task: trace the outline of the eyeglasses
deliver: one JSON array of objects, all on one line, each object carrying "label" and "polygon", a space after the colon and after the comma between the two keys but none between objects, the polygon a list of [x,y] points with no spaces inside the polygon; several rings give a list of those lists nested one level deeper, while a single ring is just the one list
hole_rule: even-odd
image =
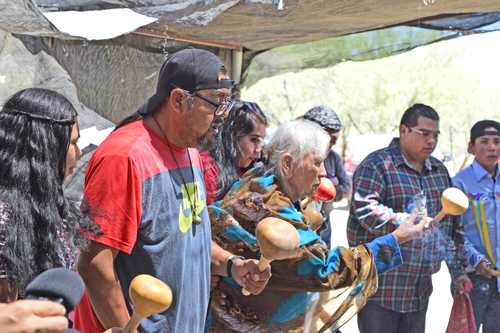
[{"label": "eyeglasses", "polygon": [[440,134],[441,134],[440,131],[435,131],[423,129],[413,128],[415,127],[409,127],[410,131],[414,131],[416,133],[420,135],[426,139],[430,139],[431,137],[436,140],[438,139]]},{"label": "eyeglasses", "polygon": [[227,114],[232,108],[234,104],[234,102],[230,96],[224,97],[224,98],[221,103],[215,102],[200,94],[196,92],[189,94],[192,96],[197,97],[204,101],[215,108],[214,111],[214,117],[221,117]]}]

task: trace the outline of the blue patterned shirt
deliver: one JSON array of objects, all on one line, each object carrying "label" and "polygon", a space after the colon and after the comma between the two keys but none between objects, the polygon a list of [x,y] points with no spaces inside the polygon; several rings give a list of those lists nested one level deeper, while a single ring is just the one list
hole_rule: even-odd
[{"label": "blue patterned shirt", "polygon": [[469,208],[461,218],[464,226],[465,236],[465,249],[467,261],[470,268],[474,268],[483,260],[489,261],[492,267],[500,267],[500,165],[497,164],[496,177],[492,176],[475,160],[472,164],[457,174],[453,179],[453,184],[466,193],[469,198]]}]

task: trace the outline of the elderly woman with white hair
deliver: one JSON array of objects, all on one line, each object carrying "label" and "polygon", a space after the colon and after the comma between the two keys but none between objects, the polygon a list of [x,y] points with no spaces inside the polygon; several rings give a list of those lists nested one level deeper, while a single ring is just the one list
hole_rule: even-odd
[{"label": "elderly woman with white hair", "polygon": [[[322,324],[321,333],[329,327],[334,331],[346,322],[366,304],[367,298],[377,290],[377,274],[394,268],[402,263],[399,244],[420,236],[425,228],[424,223],[414,224],[414,215],[391,234],[379,238],[369,243],[350,248],[338,247],[329,250],[317,233],[310,228],[308,219],[301,211],[300,201],[314,192],[325,175],[323,163],[329,149],[330,137],[318,124],[305,120],[295,120],[279,126],[266,148],[267,160],[265,165],[248,171],[230,190],[223,199],[210,208],[213,239],[221,246],[231,252],[249,258],[260,258],[259,248],[255,236],[255,229],[258,222],[267,217],[276,217],[288,222],[296,228],[300,237],[300,246],[297,256],[292,259],[273,261],[271,265],[272,276],[266,288],[260,295],[243,296],[240,287],[231,279],[231,266],[228,267],[228,276],[222,280],[214,291],[211,309],[212,320],[210,332],[295,332],[310,331],[310,322]],[[304,321],[306,317],[314,319]]]}]

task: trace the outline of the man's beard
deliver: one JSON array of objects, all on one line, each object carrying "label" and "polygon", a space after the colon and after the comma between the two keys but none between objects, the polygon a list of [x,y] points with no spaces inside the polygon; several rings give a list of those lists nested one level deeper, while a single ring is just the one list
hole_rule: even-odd
[{"label": "man's beard", "polygon": [[[212,146],[216,139],[216,136],[220,134],[220,130],[223,123],[223,118],[222,120],[218,119],[214,119],[210,125],[208,129],[202,137],[198,138],[197,142],[197,146],[200,151],[206,150],[210,150]],[[214,128],[218,129],[217,130],[216,133],[212,133],[214,132]]]},{"label": "man's beard", "polygon": [[209,132],[211,131],[211,127],[202,137],[198,138],[197,143],[197,149],[201,151],[210,150],[211,147],[213,143],[213,139],[211,138],[210,137]]}]

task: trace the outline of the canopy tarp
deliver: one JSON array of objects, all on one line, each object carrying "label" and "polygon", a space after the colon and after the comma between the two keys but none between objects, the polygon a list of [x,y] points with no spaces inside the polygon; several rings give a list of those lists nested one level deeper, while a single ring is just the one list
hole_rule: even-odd
[{"label": "canopy tarp", "polygon": [[[33,54],[43,51],[54,58],[70,75],[84,104],[108,119],[118,121],[136,109],[154,90],[157,72],[167,54],[193,44],[216,52],[224,61],[234,79],[244,73],[242,84],[249,85],[264,77],[314,67],[319,68],[332,66],[346,60],[362,60],[379,58],[445,39],[471,33],[497,29],[495,24],[500,18],[500,0],[481,1],[461,0],[448,1],[442,0],[369,0],[347,1],[321,0],[62,0],[0,0],[0,29],[17,35]],[[46,13],[66,13],[70,11],[104,11],[117,8],[127,8],[135,12],[157,18],[157,21],[124,36],[102,41],[88,41],[60,32],[46,17]],[[95,26],[95,22],[89,19],[88,26]],[[49,36],[57,38],[38,38],[38,36]]]},{"label": "canopy tarp", "polygon": [[[333,66],[338,63],[345,61],[361,61],[380,58],[411,50],[417,47],[474,33],[480,33],[496,31],[500,29],[500,25],[497,21],[500,17],[498,13],[480,15],[459,16],[465,21],[461,21],[458,17],[453,17],[430,21],[418,26],[400,26],[337,37],[301,44],[290,45],[276,48],[260,53],[252,58],[252,62],[246,70],[244,81],[246,86],[251,85],[261,79],[289,72],[295,72],[311,68],[324,68]],[[458,30],[441,29],[451,25],[460,26]],[[420,26],[435,27],[437,30],[423,28]]]},{"label": "canopy tarp", "polygon": [[[435,22],[435,18],[452,17],[456,15],[471,14],[461,18],[452,19],[443,26],[453,30],[455,25],[461,29],[480,26],[486,19],[481,14],[500,11],[500,0],[457,0],[453,1],[435,0],[369,0],[347,1],[315,0],[220,0],[213,1],[195,0],[0,0],[0,28],[9,32],[35,35],[69,37],[57,31],[53,26],[41,13],[50,11],[87,10],[101,10],[113,8],[129,8],[139,13],[160,18],[157,22],[147,26],[148,30],[173,36],[224,43],[256,51],[292,44],[301,43],[404,24],[423,24],[428,20],[430,26],[438,26]],[[490,14],[486,20],[495,21],[499,16]]]}]

